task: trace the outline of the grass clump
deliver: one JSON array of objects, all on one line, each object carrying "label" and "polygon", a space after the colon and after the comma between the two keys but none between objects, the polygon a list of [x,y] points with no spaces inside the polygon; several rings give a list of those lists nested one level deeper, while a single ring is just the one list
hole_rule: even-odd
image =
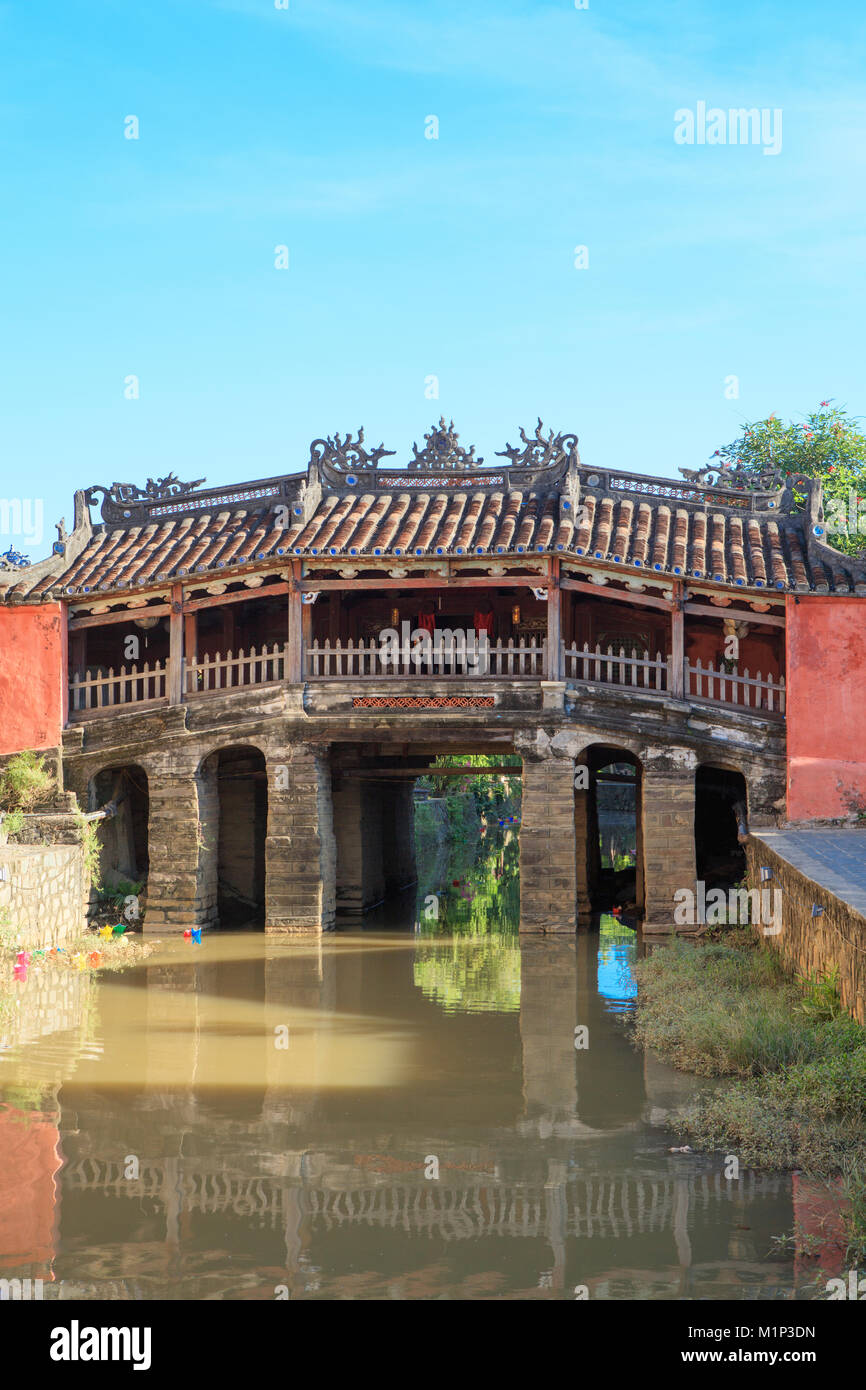
[{"label": "grass clump", "polygon": [[842,1191],[848,1203],[849,1255],[858,1260],[866,1259],[866,1030],[843,1013],[835,971],[790,980],[768,949],[740,932],[733,944],[693,945],[679,943],[655,952],[637,966],[639,992],[635,1026],[636,1041],[658,1052],[677,1067],[708,1077],[727,1077],[732,1081],[700,1096],[691,1112],[677,1123],[700,1149],[736,1152],[745,1166],[801,1170],[818,1180],[842,1179]]}]

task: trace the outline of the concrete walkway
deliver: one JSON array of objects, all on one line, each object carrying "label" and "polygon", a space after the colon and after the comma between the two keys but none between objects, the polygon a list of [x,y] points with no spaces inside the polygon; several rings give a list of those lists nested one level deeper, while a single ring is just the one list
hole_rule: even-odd
[{"label": "concrete walkway", "polygon": [[866,917],[866,829],[815,829],[761,830],[753,832],[753,838],[764,843],[800,872]]}]

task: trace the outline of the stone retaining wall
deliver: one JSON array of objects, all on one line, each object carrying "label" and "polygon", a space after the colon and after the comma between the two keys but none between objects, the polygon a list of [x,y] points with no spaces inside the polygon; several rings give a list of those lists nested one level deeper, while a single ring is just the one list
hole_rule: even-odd
[{"label": "stone retaining wall", "polygon": [[64,944],[84,928],[87,898],[85,889],[86,879],[81,845],[10,845],[0,846],[0,912],[24,948],[31,949]]},{"label": "stone retaining wall", "polygon": [[[763,935],[763,927],[756,925],[755,929],[779,956],[790,973],[808,974],[838,967],[842,1004],[860,1023],[866,1025],[866,918],[790,864],[753,833],[746,842],[749,887],[754,888],[782,889],[782,931],[777,935]],[[761,884],[761,866],[771,868],[773,879]],[[822,916],[812,917],[813,903],[823,908]]]}]

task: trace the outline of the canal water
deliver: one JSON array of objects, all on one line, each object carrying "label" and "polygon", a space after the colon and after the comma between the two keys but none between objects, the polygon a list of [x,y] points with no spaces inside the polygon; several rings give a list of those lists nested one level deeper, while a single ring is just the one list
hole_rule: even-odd
[{"label": "canal water", "polygon": [[632,1048],[624,1025],[636,995],[632,967],[641,948],[636,932],[611,915],[592,930],[560,939],[517,936],[517,838],[506,824],[478,843],[428,856],[421,885],[385,911],[310,943],[243,932],[204,934],[201,945],[166,938],[140,966],[91,980],[67,973],[28,1002],[24,985],[0,1055],[0,1277],[43,1278],[46,1297],[109,1299],[575,1299],[785,1299],[796,1295],[795,1269],[772,1240],[794,1226],[790,1177],[750,1172],[726,1180],[723,1157],[671,1153],[682,1141],[664,1121],[692,1096],[696,1082]]}]

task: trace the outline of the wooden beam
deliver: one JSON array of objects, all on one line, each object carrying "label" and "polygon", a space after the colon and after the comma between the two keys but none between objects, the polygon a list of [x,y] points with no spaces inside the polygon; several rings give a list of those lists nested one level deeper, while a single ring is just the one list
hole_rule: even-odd
[{"label": "wooden beam", "polygon": [[385,768],[378,769],[358,768],[347,768],[339,769],[340,776],[374,779],[408,779],[415,780],[425,777],[434,779],[443,778],[462,778],[470,775],[522,776],[522,768],[501,764],[496,764],[486,768],[475,767],[461,768]]},{"label": "wooden beam", "polygon": [[134,608],[91,615],[76,618],[71,616],[67,625],[70,632],[93,627],[97,627],[122,622],[131,623],[138,617],[147,616],[161,617],[170,615],[172,610],[170,604],[161,604],[148,607]]},{"label": "wooden beam", "polygon": [[685,614],[723,619],[730,619],[747,621],[753,624],[764,624],[784,629],[786,621],[784,616],[768,613],[762,613],[747,609],[730,607],[724,608],[712,605],[692,602],[686,602],[682,608]]},{"label": "wooden beam", "polygon": [[292,578],[288,587],[288,643],[287,678],[289,682],[297,683],[303,680],[303,624],[300,577],[301,571],[300,562],[294,560],[291,564]]},{"label": "wooden beam", "polygon": [[397,591],[412,589],[492,588],[501,587],[547,587],[546,574],[542,572],[518,576],[506,576],[494,575],[486,577],[464,576],[446,576],[430,578],[395,578],[388,576],[377,578],[359,579],[321,580],[307,577],[301,580],[301,591],[320,591],[341,590],[349,593],[362,590]]},{"label": "wooden beam", "polygon": [[282,581],[276,583],[252,589],[195,599],[185,599],[183,606],[184,613],[189,613],[208,608],[221,607],[227,604],[273,596],[283,597],[290,592],[289,582]]},{"label": "wooden beam", "polygon": [[183,633],[182,584],[173,584],[171,591],[170,640],[167,676],[169,704],[176,705],[182,703],[183,685]]},{"label": "wooden beam", "polygon": [[560,588],[590,594],[598,598],[605,598],[638,605],[660,609],[668,613],[671,609],[671,600],[628,590],[622,591],[563,576],[560,580]]}]

